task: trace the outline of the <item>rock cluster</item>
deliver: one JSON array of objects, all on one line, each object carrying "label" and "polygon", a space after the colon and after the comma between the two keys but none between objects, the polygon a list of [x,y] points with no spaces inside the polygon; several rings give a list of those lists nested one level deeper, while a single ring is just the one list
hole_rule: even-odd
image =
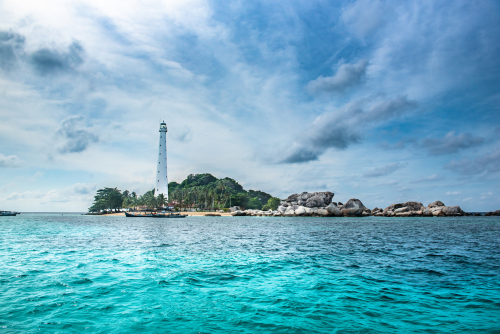
[{"label": "rock cluster", "polygon": [[[312,193],[302,192],[304,193],[291,195],[275,210],[264,211],[260,210],[242,210],[238,207],[229,208],[233,216],[279,216],[288,217],[307,216],[326,217],[333,216],[356,217],[372,216],[387,217],[413,217],[417,216],[426,217],[457,216],[472,215],[477,215],[464,213],[462,209],[458,206],[445,206],[443,202],[437,201],[431,203],[426,207],[420,202],[411,201],[403,203],[392,204],[384,209],[380,208],[375,208],[371,210],[365,207],[359,199],[351,199],[344,204],[340,203],[332,202],[334,194],[330,192],[316,192]],[[500,209],[486,215],[496,215],[500,216]]]},{"label": "rock cluster", "polygon": [[445,206],[443,202],[439,201],[431,203],[425,208],[422,203],[418,202],[407,202],[403,203],[393,204],[385,208],[384,210],[376,208],[372,210],[372,216],[398,217],[405,217],[422,216],[426,217],[439,216],[463,216],[464,214],[463,210],[458,206]]},{"label": "rock cluster", "polygon": [[484,215],[487,216],[500,216],[500,210],[497,210],[493,212],[488,212]]},{"label": "rock cluster", "polygon": [[365,216],[370,215],[370,210],[366,208],[360,200],[356,199],[351,199],[345,204],[332,202],[334,195],[332,192],[316,192],[312,193],[305,192],[291,195],[275,210],[264,211],[258,210],[237,210],[230,212],[234,216],[281,216],[286,217],[309,216],[321,217],[338,216]]}]

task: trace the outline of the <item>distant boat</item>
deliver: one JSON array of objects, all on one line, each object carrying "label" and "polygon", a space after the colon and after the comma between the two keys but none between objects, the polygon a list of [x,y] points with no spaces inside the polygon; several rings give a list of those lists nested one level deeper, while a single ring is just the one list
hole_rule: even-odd
[{"label": "distant boat", "polygon": [[15,216],[19,213],[18,212],[6,211],[0,211],[0,216]]},{"label": "distant boat", "polygon": [[176,214],[170,213],[172,214],[161,214],[155,213],[147,214],[143,215],[125,212],[126,217],[134,217],[138,218],[140,217],[145,218],[143,217],[156,218],[184,218],[188,216],[186,215]]}]

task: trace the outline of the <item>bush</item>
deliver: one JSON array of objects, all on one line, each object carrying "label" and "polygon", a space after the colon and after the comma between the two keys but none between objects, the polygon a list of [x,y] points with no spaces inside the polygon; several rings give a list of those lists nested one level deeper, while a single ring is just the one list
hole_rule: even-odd
[{"label": "bush", "polygon": [[222,209],[224,212],[228,212],[229,210],[229,208],[224,208]]},{"label": "bush", "polygon": [[273,197],[269,199],[266,205],[262,206],[264,207],[261,209],[266,211],[271,209],[272,210],[277,210],[278,206],[280,205],[281,201],[279,198]]}]

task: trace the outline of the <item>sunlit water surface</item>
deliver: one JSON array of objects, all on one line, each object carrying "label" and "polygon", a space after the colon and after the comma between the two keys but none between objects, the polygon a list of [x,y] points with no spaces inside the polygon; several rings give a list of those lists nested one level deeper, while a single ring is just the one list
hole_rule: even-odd
[{"label": "sunlit water surface", "polygon": [[500,333],[500,219],[496,217],[422,218],[277,218],[255,217],[189,217],[185,219],[158,219],[49,214],[22,214],[18,217],[0,217],[0,332],[13,333],[41,331],[53,333],[82,332],[121,333],[143,332],[164,333],[405,333],[417,332],[446,333],[467,332]]}]

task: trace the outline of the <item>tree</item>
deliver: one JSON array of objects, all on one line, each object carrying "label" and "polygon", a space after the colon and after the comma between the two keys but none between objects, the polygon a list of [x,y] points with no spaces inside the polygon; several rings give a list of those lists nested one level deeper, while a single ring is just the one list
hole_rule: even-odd
[{"label": "tree", "polygon": [[251,198],[248,203],[248,209],[258,209],[262,207],[262,204],[260,200],[256,197],[252,198]]},{"label": "tree", "polygon": [[159,208],[165,207],[167,202],[165,196],[164,198],[164,194],[159,194],[156,198],[156,206]]},{"label": "tree", "polygon": [[262,210],[266,210],[264,211],[271,210],[276,210],[280,204],[281,202],[281,200],[279,198],[273,197],[269,199],[266,205],[263,206]]},{"label": "tree", "polygon": [[105,187],[104,189],[99,189],[94,197],[94,202],[89,211],[94,212],[98,212],[102,210],[116,210],[122,207],[123,201],[123,197],[120,191],[116,187],[114,188]]}]

